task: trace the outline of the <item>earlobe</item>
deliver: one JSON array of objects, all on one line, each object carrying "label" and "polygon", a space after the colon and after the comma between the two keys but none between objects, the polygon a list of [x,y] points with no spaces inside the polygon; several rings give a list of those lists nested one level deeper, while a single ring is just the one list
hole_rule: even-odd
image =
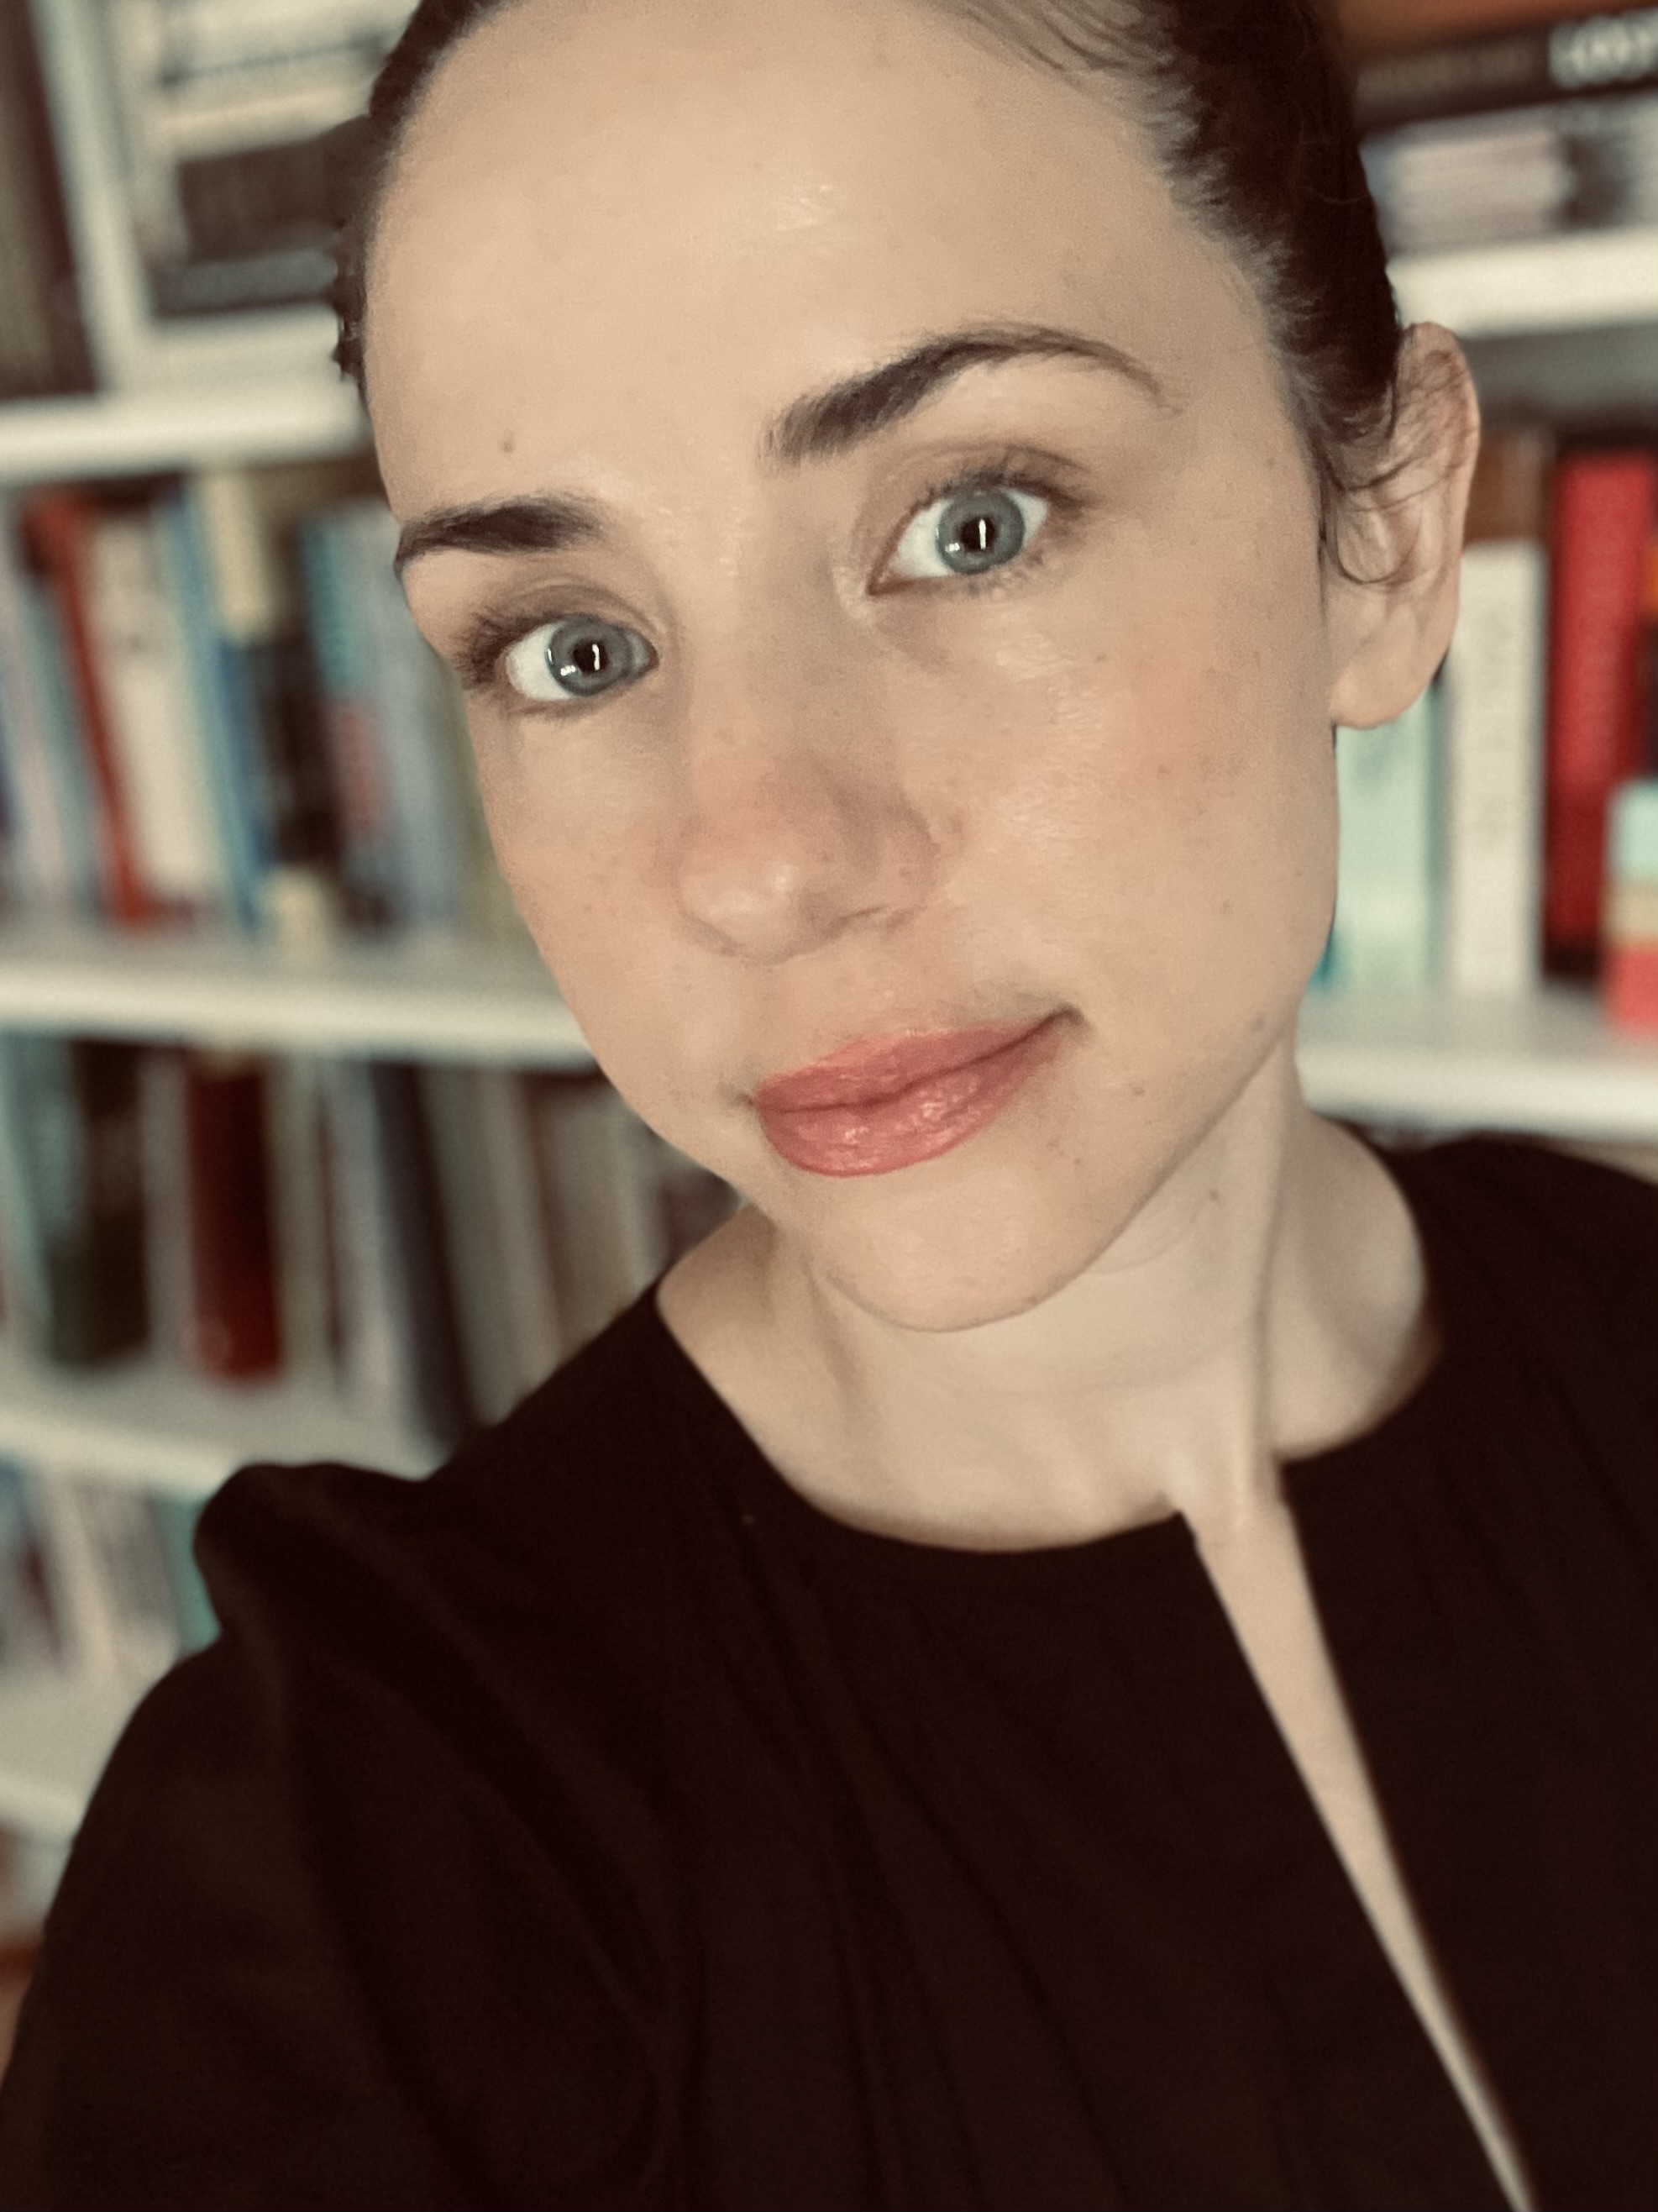
[{"label": "earlobe", "polygon": [[1455,624],[1464,520],[1480,430],[1478,402],[1461,349],[1450,331],[1426,323],[1407,331],[1398,370],[1399,405],[1394,431],[1370,489],[1355,495],[1341,540],[1345,573],[1337,573],[1326,596],[1333,678],[1328,711],[1336,723],[1370,728],[1393,720],[1420,696],[1444,657]]}]

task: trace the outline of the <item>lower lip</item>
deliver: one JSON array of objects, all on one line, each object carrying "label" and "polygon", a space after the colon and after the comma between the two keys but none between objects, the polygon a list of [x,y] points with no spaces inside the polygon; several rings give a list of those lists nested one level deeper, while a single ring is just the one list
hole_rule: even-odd
[{"label": "lower lip", "polygon": [[847,1177],[887,1173],[940,1156],[964,1142],[997,1116],[1035,1071],[1054,1055],[1061,1040],[1061,1022],[1057,1015],[1010,1046],[963,1066],[928,1078],[886,1099],[789,1111],[757,1109],[762,1127],[774,1149],[793,1166],[820,1175]]}]

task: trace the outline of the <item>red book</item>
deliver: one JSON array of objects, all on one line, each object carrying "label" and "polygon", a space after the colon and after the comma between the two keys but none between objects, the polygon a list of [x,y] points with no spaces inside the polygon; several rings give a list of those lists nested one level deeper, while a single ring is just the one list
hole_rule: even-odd
[{"label": "red book", "polygon": [[89,608],[88,578],[88,535],[94,516],[87,501],[70,492],[49,492],[33,498],[25,512],[25,529],[59,605],[93,783],[98,798],[95,835],[104,901],[112,920],[125,925],[141,924],[154,918],[154,908],[143,882],[122,788],[109,707],[100,674]]},{"label": "red book", "polygon": [[237,1379],[272,1373],[282,1364],[272,1200],[266,1132],[265,1075],[260,1061],[239,1056],[191,1054],[185,1067],[185,1113],[191,1264],[190,1357],[205,1373]]},{"label": "red book", "polygon": [[1560,459],[1556,474],[1547,743],[1545,929],[1546,962],[1552,972],[1593,972],[1598,962],[1608,797],[1614,784],[1639,773],[1642,756],[1640,659],[1645,546],[1658,518],[1658,450],[1631,447],[1573,453]]}]

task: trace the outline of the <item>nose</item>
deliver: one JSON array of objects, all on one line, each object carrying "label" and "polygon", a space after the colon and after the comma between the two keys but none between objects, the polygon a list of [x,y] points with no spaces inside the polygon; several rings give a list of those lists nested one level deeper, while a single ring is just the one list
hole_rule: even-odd
[{"label": "nose", "polygon": [[891,735],[842,687],[813,686],[811,696],[790,696],[761,676],[737,700],[725,686],[719,703],[705,699],[683,750],[672,866],[677,896],[686,921],[701,939],[728,957],[774,965],[822,948],[853,928],[888,929],[924,907],[937,884],[943,856],[915,794],[905,790]]}]

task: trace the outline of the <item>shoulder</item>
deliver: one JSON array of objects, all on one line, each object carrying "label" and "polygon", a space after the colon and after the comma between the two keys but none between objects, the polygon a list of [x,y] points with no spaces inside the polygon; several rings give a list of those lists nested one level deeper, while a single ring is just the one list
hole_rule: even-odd
[{"label": "shoulder", "polygon": [[1424,1234],[1440,1304],[1453,1313],[1463,1347],[1461,1366],[1487,1415],[1504,1434],[1517,1423],[1529,1440],[1514,1438],[1521,1458],[1536,1454],[1545,1434],[1557,1439],[1556,1456],[1601,1468],[1612,1491],[1650,1524],[1658,1509],[1652,1474],[1658,1467],[1658,1188],[1637,1175],[1533,1138],[1480,1135],[1387,1153]]},{"label": "shoulder", "polygon": [[1464,1257],[1505,1280],[1511,1297],[1553,1304],[1568,1287],[1609,1311],[1622,1310],[1638,1325],[1658,1326],[1658,1183],[1540,1138],[1479,1134],[1388,1154],[1408,1194],[1452,1231]]}]

